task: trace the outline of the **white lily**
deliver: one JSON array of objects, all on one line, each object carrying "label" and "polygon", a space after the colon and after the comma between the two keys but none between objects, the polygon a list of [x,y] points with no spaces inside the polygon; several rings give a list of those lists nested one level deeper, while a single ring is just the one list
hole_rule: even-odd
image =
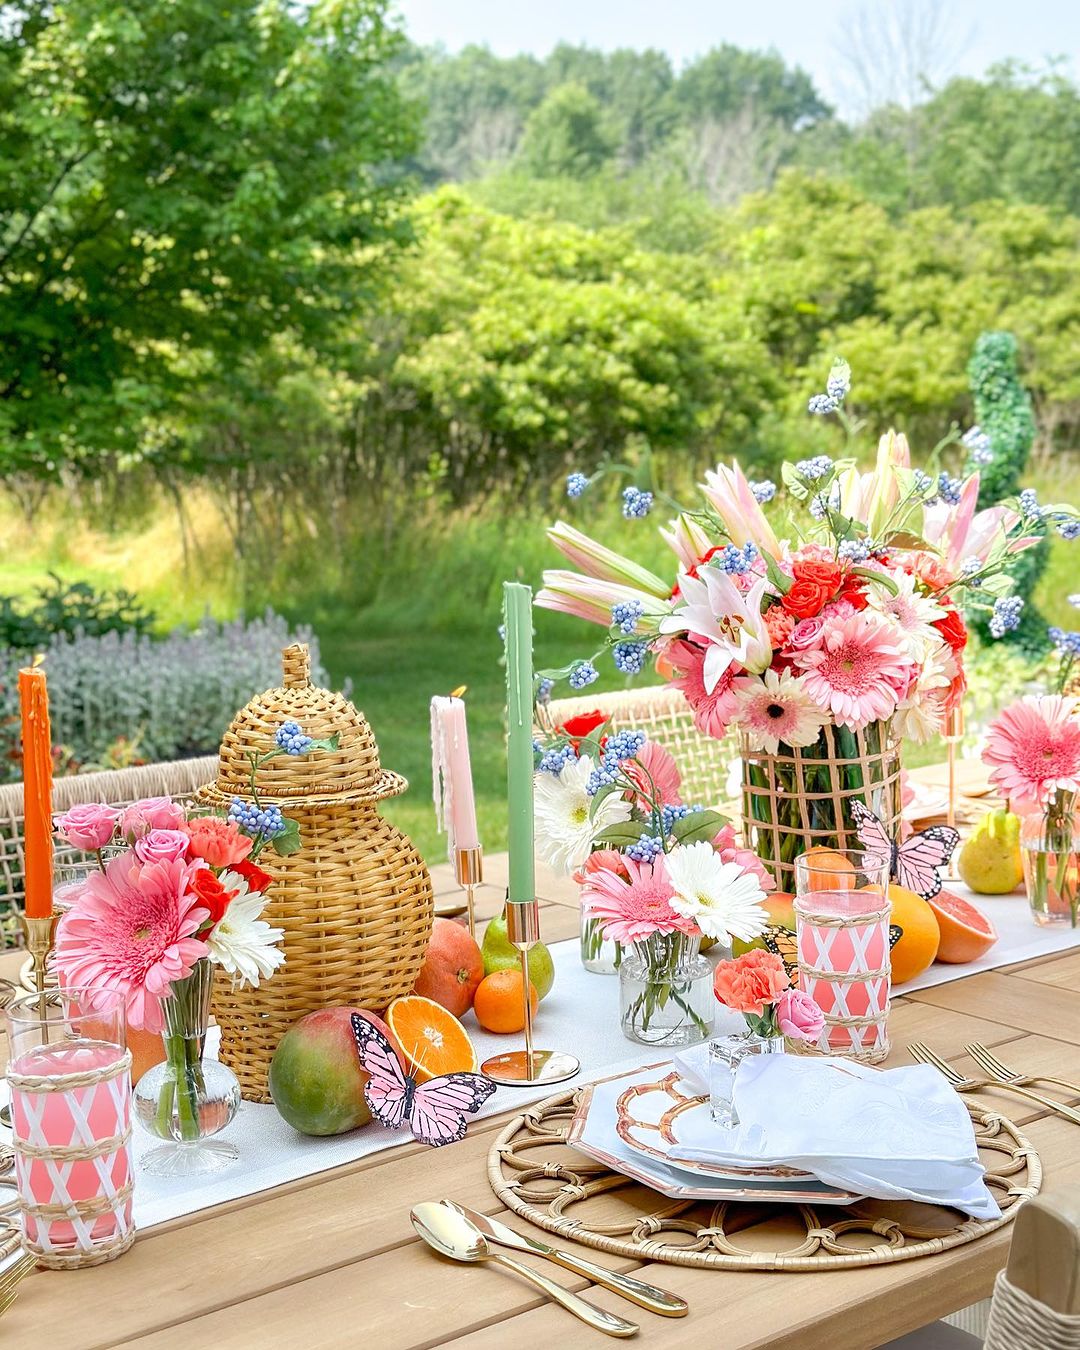
[{"label": "white lily", "polygon": [[640,603],[644,612],[644,621],[639,623],[640,631],[655,631],[658,618],[671,614],[671,600],[660,600],[650,593],[629,586],[598,578],[564,570],[546,570],[543,575],[544,587],[536,594],[535,602],[537,606],[569,614],[604,627],[610,626],[612,619],[612,608],[617,603],[635,601]]},{"label": "white lily", "polygon": [[627,558],[601,544],[561,520],[547,531],[547,538],[573,565],[589,576],[633,588],[658,598],[666,599],[670,593],[669,583]]},{"label": "white lily", "polygon": [[702,486],[703,493],[724,522],[733,543],[740,547],[751,541],[761,550],[775,557],[779,550],[777,539],[741,468],[734,462],[729,470],[724,464],[706,472],[706,482]]},{"label": "white lily", "polygon": [[697,578],[681,573],[679,585],[682,603],[671,616],[660,620],[661,633],[688,633],[707,645],[703,676],[706,692],[712,693],[722,676],[735,662],[751,673],[759,674],[769,667],[772,657],[772,644],[761,611],[761,604],[768,580],[760,576],[745,594],[739,590],[729,576],[715,567],[705,567]]},{"label": "white lily", "polygon": [[660,533],[677,557],[684,568],[690,568],[699,562],[706,554],[712,546],[713,540],[698,522],[683,512],[674,520],[670,522],[667,530],[661,529]]}]

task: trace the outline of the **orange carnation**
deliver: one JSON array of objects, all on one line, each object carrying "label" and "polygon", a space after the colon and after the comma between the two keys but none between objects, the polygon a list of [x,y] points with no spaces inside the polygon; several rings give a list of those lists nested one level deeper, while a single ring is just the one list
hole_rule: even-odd
[{"label": "orange carnation", "polygon": [[733,960],[720,961],[714,973],[714,992],[717,1000],[738,1013],[760,1017],[777,1002],[790,983],[783,961],[774,953],[754,948]]}]

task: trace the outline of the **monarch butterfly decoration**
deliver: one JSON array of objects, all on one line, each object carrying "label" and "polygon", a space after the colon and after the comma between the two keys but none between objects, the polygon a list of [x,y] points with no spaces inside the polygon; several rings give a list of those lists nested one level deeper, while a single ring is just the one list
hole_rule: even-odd
[{"label": "monarch butterfly decoration", "polygon": [[[767,925],[762,935],[766,950],[780,957],[783,962],[792,986],[798,986],[799,980],[798,954],[796,933],[782,924],[771,923]],[[903,933],[902,926],[895,924],[889,924],[889,942],[890,950],[895,947]]]}]

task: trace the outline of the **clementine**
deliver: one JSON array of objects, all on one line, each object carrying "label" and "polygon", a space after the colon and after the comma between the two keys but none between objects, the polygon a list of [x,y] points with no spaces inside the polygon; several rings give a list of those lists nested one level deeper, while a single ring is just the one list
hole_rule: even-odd
[{"label": "clementine", "polygon": [[927,902],[936,916],[940,931],[940,944],[936,959],[944,963],[965,963],[973,961],[984,955],[997,940],[998,935],[989,919],[975,906],[953,892],[943,890]]},{"label": "clementine", "polygon": [[814,891],[838,889],[846,887],[850,878],[855,876],[856,870],[851,861],[841,853],[823,846],[817,846],[806,851],[803,855],[810,865],[805,873],[807,888]]},{"label": "clementine", "polygon": [[[478,1022],[487,1031],[498,1033],[509,1033],[521,1031],[524,1027],[524,1006],[522,988],[522,975],[520,970],[506,969],[491,973],[481,983],[474,998],[473,1009]],[[529,985],[531,1007],[534,1017],[538,1006],[538,998],[535,986],[530,980]]]},{"label": "clementine", "polygon": [[387,1010],[385,1017],[409,1068],[419,1083],[440,1075],[456,1072],[476,1072],[479,1066],[476,1053],[465,1029],[453,1015],[433,1000],[413,993],[394,1000]]},{"label": "clementine", "polygon": [[901,935],[891,951],[892,983],[899,986],[927,970],[937,955],[940,942],[940,929],[934,911],[925,899],[906,888],[890,883],[888,893],[891,906],[890,922],[901,929]]}]

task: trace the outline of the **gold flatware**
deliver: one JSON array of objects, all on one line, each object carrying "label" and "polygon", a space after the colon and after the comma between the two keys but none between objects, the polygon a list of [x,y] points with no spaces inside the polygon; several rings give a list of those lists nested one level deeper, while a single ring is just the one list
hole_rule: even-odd
[{"label": "gold flatware", "polygon": [[535,1254],[612,1291],[648,1310],[663,1316],[676,1317],[686,1316],[690,1308],[685,1300],[667,1291],[606,1268],[576,1254],[560,1250],[521,1234],[500,1221],[449,1200],[442,1200],[443,1205],[463,1217],[487,1240],[516,1251]]},{"label": "gold flatware", "polygon": [[972,1079],[966,1078],[922,1043],[912,1042],[909,1046],[910,1053],[916,1060],[929,1064],[938,1069],[958,1092],[972,1092],[991,1087],[1037,1103],[1080,1126],[1080,1114],[1059,1102],[1019,1085],[1002,1082],[994,1078]]},{"label": "gold flatware", "polygon": [[982,1043],[971,1043],[965,1047],[968,1054],[989,1075],[1000,1082],[1023,1086],[1040,1083],[1057,1086],[1080,1098],[1080,1085],[1056,1077],[1044,1075],[1025,1075],[1005,1067]]},{"label": "gold flatware", "polygon": [[606,1334],[622,1338],[633,1336],[639,1329],[637,1325],[600,1309],[528,1266],[492,1250],[481,1233],[461,1214],[438,1202],[421,1202],[410,1210],[412,1225],[420,1237],[437,1252],[454,1260],[467,1263],[491,1261],[512,1271],[533,1285],[589,1326]]},{"label": "gold flatware", "polygon": [[23,1278],[29,1274],[35,1268],[36,1262],[35,1258],[28,1253],[23,1253],[17,1260],[0,1273],[0,1316],[12,1304],[17,1295],[17,1288]]}]

